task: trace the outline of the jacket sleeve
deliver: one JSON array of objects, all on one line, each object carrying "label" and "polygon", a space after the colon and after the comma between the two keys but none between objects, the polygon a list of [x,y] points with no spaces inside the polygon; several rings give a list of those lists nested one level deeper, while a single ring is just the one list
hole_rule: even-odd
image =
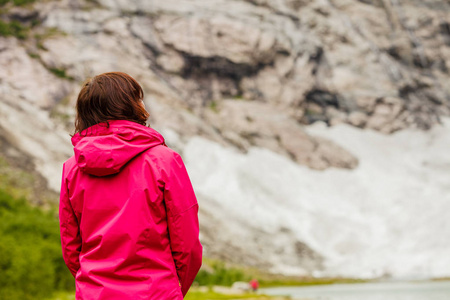
[{"label": "jacket sleeve", "polygon": [[164,198],[166,206],[168,226],[171,249],[181,287],[183,296],[185,296],[194,280],[201,266],[202,260],[202,246],[199,239],[198,205],[197,200],[186,169],[181,157],[178,153],[173,152],[173,157],[170,161],[166,174],[164,192]]},{"label": "jacket sleeve", "polygon": [[80,267],[79,260],[79,255],[81,248],[81,238],[77,219],[70,203],[69,199],[67,186],[65,180],[65,168],[63,165],[63,173],[61,187],[59,209],[59,215],[60,229],[62,252],[65,263],[74,277]]}]

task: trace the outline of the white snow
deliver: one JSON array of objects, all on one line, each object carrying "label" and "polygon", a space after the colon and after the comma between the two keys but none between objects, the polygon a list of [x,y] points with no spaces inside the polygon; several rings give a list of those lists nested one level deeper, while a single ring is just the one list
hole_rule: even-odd
[{"label": "white snow", "polygon": [[[184,148],[183,157],[195,189],[199,197],[200,206],[206,209],[219,220],[225,220],[239,243],[246,242],[251,250],[262,240],[249,239],[255,227],[261,229],[267,236],[262,252],[276,267],[272,270],[288,273],[301,273],[303,269],[299,266],[287,263],[292,252],[274,254],[280,242],[288,244],[301,240],[325,258],[324,271],[314,273],[318,275],[336,275],[360,277],[375,277],[387,274],[403,278],[418,278],[450,275],[450,180],[450,120],[444,120],[443,124],[428,131],[405,130],[391,135],[340,125],[328,129],[321,123],[306,128],[311,135],[327,137],[350,151],[359,158],[360,164],[355,170],[332,169],[317,171],[301,166],[282,156],[265,149],[254,147],[244,154],[199,137],[191,138]],[[281,228],[290,228],[295,235],[290,239],[275,239]],[[234,237],[228,237],[231,244]]]}]

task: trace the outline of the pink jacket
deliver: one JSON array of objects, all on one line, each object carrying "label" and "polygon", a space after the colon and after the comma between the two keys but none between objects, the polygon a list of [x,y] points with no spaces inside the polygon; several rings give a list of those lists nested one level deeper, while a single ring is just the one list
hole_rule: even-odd
[{"label": "pink jacket", "polygon": [[109,129],[104,122],[93,126],[81,133],[73,136],[74,155],[64,163],[59,209],[60,227],[63,257],[76,282],[76,300],[126,300],[151,299],[160,300],[183,299],[201,266],[202,247],[199,241],[198,204],[187,172],[179,154],[167,147],[162,136],[155,130],[130,121],[116,120],[109,122]]}]

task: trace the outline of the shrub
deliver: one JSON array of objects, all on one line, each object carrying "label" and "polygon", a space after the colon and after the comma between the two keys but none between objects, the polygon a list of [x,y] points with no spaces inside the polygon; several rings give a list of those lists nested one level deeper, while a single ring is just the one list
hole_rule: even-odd
[{"label": "shrub", "polygon": [[49,68],[49,71],[53,73],[56,76],[60,78],[65,79],[73,80],[73,77],[69,76],[66,74],[66,70],[57,68]]},{"label": "shrub", "polygon": [[0,20],[0,36],[14,36],[20,39],[25,39],[27,35],[27,28],[23,26],[20,22],[16,21],[6,22]]},{"label": "shrub", "polygon": [[25,5],[28,4],[33,3],[37,0],[13,0],[14,5],[19,6]]},{"label": "shrub", "polygon": [[74,285],[73,278],[65,265],[61,255],[58,221],[52,212],[45,212],[38,208],[33,208],[23,199],[15,199],[0,189],[0,246],[0,299],[19,300],[26,300],[43,299],[50,296],[57,289],[73,290]]},{"label": "shrub", "polygon": [[250,277],[243,271],[239,269],[235,268],[227,268],[224,263],[219,261],[211,262],[212,271],[201,269],[197,275],[195,281],[200,285],[220,285],[231,286],[234,282],[239,281],[249,281]]},{"label": "shrub", "polygon": [[12,3],[16,6],[21,6],[32,3],[36,2],[36,0],[0,0],[0,5],[4,5],[10,2],[14,2]]}]

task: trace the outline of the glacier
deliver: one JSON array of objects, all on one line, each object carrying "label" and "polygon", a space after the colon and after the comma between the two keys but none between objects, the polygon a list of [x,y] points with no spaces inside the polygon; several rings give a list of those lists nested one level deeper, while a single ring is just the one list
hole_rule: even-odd
[{"label": "glacier", "polygon": [[[295,163],[288,158],[263,148],[253,147],[245,154],[198,136],[190,138],[183,147],[183,157],[199,200],[200,206],[228,229],[215,232],[215,239],[249,250],[253,255],[263,257],[271,263],[271,271],[287,274],[311,274],[315,276],[340,276],[364,278],[388,277],[399,278],[425,278],[449,276],[450,272],[450,219],[447,214],[450,210],[450,119],[444,119],[441,124],[428,131],[409,129],[389,135],[370,130],[364,130],[343,124],[329,127],[322,123],[316,123],[305,128],[309,134],[330,139],[353,153],[359,160],[359,166],[353,170],[331,168],[323,171],[313,170]],[[291,247],[295,241],[302,241],[323,258],[322,267],[308,271],[299,263],[295,262],[295,252],[279,250]],[[286,228],[291,234],[283,237]],[[258,239],[254,238],[256,228],[258,232]]]}]

